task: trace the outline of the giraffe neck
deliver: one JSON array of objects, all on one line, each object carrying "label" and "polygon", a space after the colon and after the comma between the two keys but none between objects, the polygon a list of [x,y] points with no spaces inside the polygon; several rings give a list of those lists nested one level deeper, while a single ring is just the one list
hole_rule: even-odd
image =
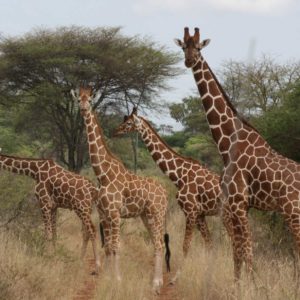
[{"label": "giraffe neck", "polygon": [[172,180],[176,186],[181,175],[177,173],[180,166],[185,162],[190,163],[190,159],[184,158],[175,152],[168,146],[163,142],[161,138],[148,122],[144,118],[139,117],[140,121],[140,125],[138,126],[138,130],[143,140],[153,159],[163,172]]},{"label": "giraffe neck", "polygon": [[228,159],[228,151],[233,140],[236,140],[236,134],[241,129],[248,132],[252,132],[259,135],[255,129],[238,115],[236,110],[231,103],[227,95],[218,81],[216,77],[202,56],[201,56],[192,68],[194,76],[202,101],[205,111],[207,120],[214,140],[223,159],[224,163],[227,163]]},{"label": "giraffe neck", "polygon": [[41,165],[45,163],[45,160],[20,158],[11,156],[4,155],[0,155],[0,169],[7,170],[12,172],[15,173],[29,176],[35,179],[36,179],[39,172],[39,169]]},{"label": "giraffe neck", "polygon": [[107,147],[104,139],[104,135],[94,112],[90,111],[85,113],[84,118],[88,140],[90,160],[94,171],[100,184],[105,184],[109,182],[111,178],[115,178],[116,176],[115,167],[121,172],[125,173],[125,168],[121,162],[111,154]]}]

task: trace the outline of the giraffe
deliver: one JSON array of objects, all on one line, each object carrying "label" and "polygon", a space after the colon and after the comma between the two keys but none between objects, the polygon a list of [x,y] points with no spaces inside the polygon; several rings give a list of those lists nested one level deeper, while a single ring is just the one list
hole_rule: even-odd
[{"label": "giraffe", "polygon": [[247,215],[249,208],[253,207],[260,210],[277,211],[284,217],[294,237],[299,252],[300,246],[300,165],[274,151],[256,129],[240,116],[200,52],[211,40],[200,41],[200,35],[199,28],[195,28],[194,36],[190,36],[187,26],[184,30],[184,40],[175,40],[176,44],[183,49],[185,56],[185,64],[187,68],[191,68],[199,91],[206,114],[207,120],[214,140],[223,159],[224,167],[221,179],[221,186],[226,198],[224,206],[230,210],[233,228],[233,242],[234,276],[237,281],[240,277],[242,264],[245,263],[248,274],[253,274],[253,266],[252,239]]},{"label": "giraffe", "polygon": [[[222,198],[222,192],[219,183],[219,176],[203,166],[197,161],[193,159],[181,156],[169,147],[160,137],[147,120],[137,115],[137,111],[135,107],[130,115],[124,117],[124,121],[115,131],[115,135],[121,135],[130,132],[135,131],[139,132],[141,137],[150,153],[153,159],[160,168],[170,179],[178,189],[176,196],[177,201],[185,216],[186,222],[185,234],[183,244],[183,252],[184,258],[186,257],[192,240],[193,230],[196,226],[200,232],[208,249],[211,247],[211,236],[205,218],[207,216],[217,215],[221,212]],[[224,224],[230,236],[231,235],[230,218],[228,213],[222,215]],[[180,273],[180,268],[171,282],[174,283]]]},{"label": "giraffe", "polygon": [[154,267],[153,288],[155,292],[159,292],[160,288],[163,283],[162,268],[163,231],[167,206],[167,193],[160,183],[150,178],[141,177],[128,171],[120,160],[115,157],[106,146],[103,133],[96,116],[91,107],[92,95],[92,88],[87,86],[83,87],[81,86],[79,90],[79,96],[76,97],[75,92],[71,91],[74,98],[78,99],[81,113],[84,119],[88,139],[89,151],[91,163],[100,186],[99,193],[99,205],[105,217],[105,244],[110,248],[108,253],[112,255],[115,276],[119,280],[121,280],[119,268],[119,247],[120,225],[120,218],[128,218],[140,216],[145,226],[149,232],[154,246]]},{"label": "giraffe", "polygon": [[14,173],[26,175],[32,178],[36,181],[35,190],[35,195],[41,210],[44,224],[46,239],[55,246],[56,236],[56,223],[57,209],[62,208],[74,210],[76,214],[82,221],[82,229],[83,239],[81,251],[81,258],[83,259],[86,253],[86,250],[89,239],[91,240],[92,244],[95,261],[95,273],[99,273],[100,263],[96,245],[96,233],[94,225],[91,219],[92,206],[95,204],[98,198],[98,189],[87,179],[79,175],[66,170],[50,159],[42,159],[22,158],[0,154],[0,169],[7,170]]}]

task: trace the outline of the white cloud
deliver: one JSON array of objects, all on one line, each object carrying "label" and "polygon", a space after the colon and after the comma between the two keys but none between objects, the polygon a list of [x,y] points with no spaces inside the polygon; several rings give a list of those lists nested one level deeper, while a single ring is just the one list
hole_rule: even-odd
[{"label": "white cloud", "polygon": [[245,12],[265,14],[276,14],[290,9],[297,0],[210,0],[210,3],[216,8],[230,11]]},{"label": "white cloud", "polygon": [[250,13],[267,14],[271,15],[280,13],[294,9],[293,8],[294,4],[296,4],[297,0],[134,0],[133,8],[136,13],[143,14],[151,14],[157,11],[186,12],[185,11],[198,9],[202,10],[206,8],[211,8],[221,10],[229,11]]}]

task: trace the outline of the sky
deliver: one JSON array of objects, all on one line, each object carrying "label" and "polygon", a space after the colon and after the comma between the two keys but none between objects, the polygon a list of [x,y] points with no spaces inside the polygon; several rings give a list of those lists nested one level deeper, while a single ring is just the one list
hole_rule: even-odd
[{"label": "sky", "polygon": [[[203,51],[203,55],[213,71],[217,71],[226,60],[252,60],[266,54],[270,55],[280,62],[286,62],[292,60],[300,60],[300,0],[118,0],[50,0],[0,0],[0,35],[5,36],[19,36],[36,28],[52,28],[75,25],[93,28],[99,27],[121,26],[123,34],[131,36],[149,37],[160,45],[165,45],[170,51],[181,52],[172,39],[183,37],[183,29],[186,25],[191,28],[200,27],[200,39],[211,38],[211,43]],[[161,94],[161,99],[170,102],[179,102],[183,98],[196,93],[196,86],[191,71],[187,69],[184,74],[168,82],[170,87],[169,91]],[[155,122],[162,122],[179,128],[177,123],[165,114],[158,116],[148,115],[149,119]],[[183,54],[179,66],[185,69]]]}]

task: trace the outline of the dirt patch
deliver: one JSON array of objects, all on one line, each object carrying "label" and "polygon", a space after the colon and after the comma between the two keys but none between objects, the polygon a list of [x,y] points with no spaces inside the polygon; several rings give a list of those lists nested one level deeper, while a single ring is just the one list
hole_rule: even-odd
[{"label": "dirt patch", "polygon": [[172,272],[169,273],[165,273],[163,274],[164,284],[162,288],[161,287],[161,291],[157,298],[159,300],[179,300],[176,283],[171,285],[169,283],[171,279],[175,274]]},{"label": "dirt patch", "polygon": [[93,298],[95,291],[96,287],[96,283],[99,275],[91,275],[92,273],[95,269],[95,260],[93,259],[88,259],[87,262],[86,274],[87,274],[85,279],[80,288],[76,293],[75,298],[74,296],[73,300],[89,300]]}]

